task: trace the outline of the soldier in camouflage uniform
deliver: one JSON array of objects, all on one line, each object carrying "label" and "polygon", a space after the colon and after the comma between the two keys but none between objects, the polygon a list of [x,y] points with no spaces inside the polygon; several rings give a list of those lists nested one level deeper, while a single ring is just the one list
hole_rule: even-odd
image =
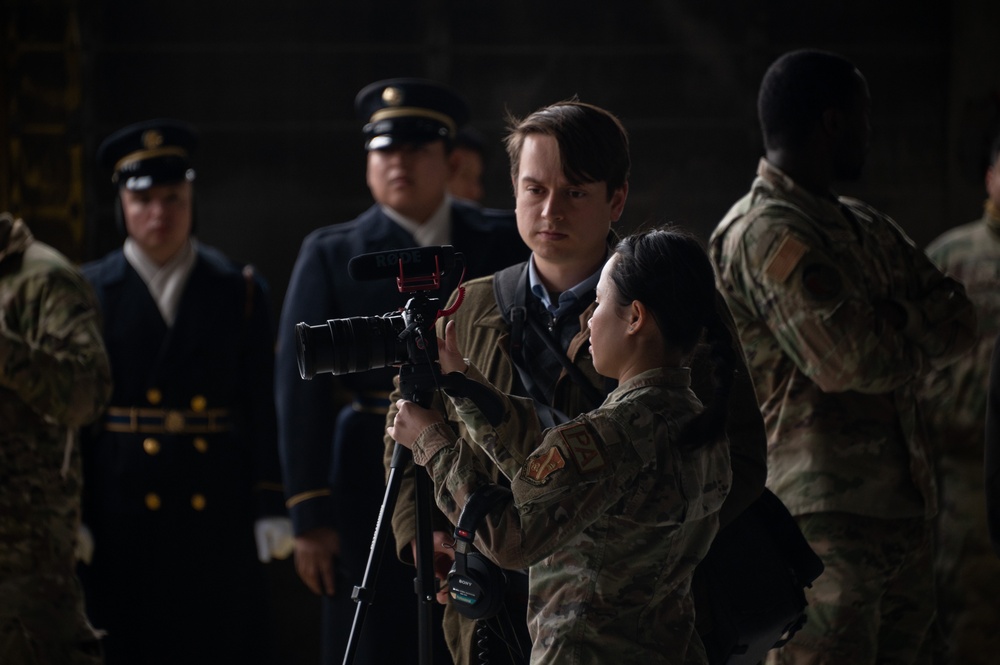
[{"label": "soldier in camouflage uniform", "polygon": [[94,665],[102,662],[98,638],[85,617],[81,589],[73,570],[81,507],[82,471],[75,430],[98,416],[112,393],[110,371],[93,293],[76,269],[51,247],[34,240],[27,226],[6,213],[0,215],[0,454],[3,477],[0,487],[0,663],[7,665]]},{"label": "soldier in camouflage uniform", "polygon": [[939,513],[936,520],[935,557],[939,624],[945,639],[945,662],[970,665],[994,663],[1000,650],[1000,566],[988,539],[983,470],[983,435],[991,352],[1000,329],[1000,138],[993,144],[986,176],[987,199],[982,219],[945,232],[928,246],[927,253],[939,268],[962,283],[976,308],[978,323],[978,339],[971,353],[928,377],[921,395],[937,463]]},{"label": "soldier in camouflage uniform", "polygon": [[[452,398],[472,440],[489,458],[474,454],[437,412],[401,400],[390,436],[413,450],[415,462],[426,467],[434,482],[437,506],[456,523],[469,495],[492,482],[490,467],[496,466],[510,479],[513,496],[491,511],[478,532],[477,544],[504,568],[529,568],[529,624],[532,640],[531,663],[675,663],[707,661],[688,657],[690,644],[698,643],[690,585],[695,566],[704,556],[718,528],[718,512],[729,490],[731,476],[724,412],[738,359],[728,328],[715,306],[714,272],[704,251],[694,239],[676,231],[656,230],[624,239],[604,267],[597,288],[597,306],[588,322],[595,371],[619,382],[600,408],[544,431],[533,400],[493,393],[505,405],[500,423],[491,423],[470,398]],[[682,364],[703,333],[710,344],[719,379],[711,406],[704,409],[690,387],[690,369]],[[441,359],[443,372],[466,370],[450,323]],[[482,384],[485,378],[471,365],[467,374]]]},{"label": "soldier in camouflage uniform", "polygon": [[837,55],[815,51],[796,51],[781,57],[768,69],[760,89],[759,109],[766,150],[750,193],[734,205],[712,235],[711,251],[753,373],[768,433],[768,485],[788,506],[826,570],[808,591],[807,623],[785,648],[769,653],[771,663],[912,663],[933,617],[930,522],[937,509],[932,461],[915,395],[918,379],[967,352],[975,335],[975,313],[961,286],[938,271],[891,219],[864,203],[832,194],[831,183],[860,176],[870,136],[868,85],[852,63]]},{"label": "soldier in camouflage uniform", "polygon": [[[550,104],[521,119],[511,119],[507,141],[520,235],[534,252],[530,260],[468,283],[460,307],[451,316],[438,321],[439,337],[444,335],[444,322],[453,320],[458,345],[493,385],[503,392],[534,398],[536,408],[549,426],[597,408],[614,385],[595,371],[590,354],[587,322],[594,311],[594,290],[614,236],[611,230],[622,214],[628,191],[629,158],[627,134],[618,119],[606,110],[577,100]],[[753,387],[739,348],[740,363],[729,403],[727,427],[733,475],[732,489],[719,516],[723,526],[760,495],[765,479],[766,436]],[[490,638],[490,663],[526,662],[510,635],[524,629],[523,576],[510,571],[505,616],[512,616],[513,630],[498,618],[488,622],[500,634]],[[478,663],[477,622],[460,615],[449,602],[445,608],[444,628],[456,665]],[[392,521],[400,556],[409,559],[416,530],[412,483],[408,476],[402,485]],[[691,363],[692,390],[707,405],[713,394],[712,370],[707,346],[701,345]],[[440,515],[435,527],[436,561],[444,564],[440,574],[448,572],[455,549],[441,545],[452,541],[452,525]],[[573,377],[541,338],[544,329],[580,375]],[[490,467],[493,482],[509,482],[477,447],[469,448]],[[442,405],[447,419],[462,433],[464,426],[449,403]],[[519,327],[511,323],[513,308],[524,307],[526,321]],[[727,306],[717,294],[719,313],[732,325]],[[389,436],[386,451],[387,465],[395,442]],[[391,406],[387,425],[392,423],[396,410]],[[708,626],[700,613],[699,630]],[[504,640],[512,649],[498,648]],[[447,603],[446,590],[438,596]]]}]

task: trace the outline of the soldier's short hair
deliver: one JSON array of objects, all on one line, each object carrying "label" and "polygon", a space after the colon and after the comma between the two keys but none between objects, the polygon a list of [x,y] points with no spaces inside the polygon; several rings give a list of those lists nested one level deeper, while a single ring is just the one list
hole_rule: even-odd
[{"label": "soldier's short hair", "polygon": [[507,120],[508,132],[505,138],[505,145],[510,161],[512,179],[518,178],[521,153],[525,137],[532,134],[552,136],[558,143],[565,177],[573,184],[606,182],[609,201],[614,192],[626,184],[629,176],[630,160],[627,132],[618,118],[607,110],[575,99],[570,99],[546,106],[521,119],[509,114]]},{"label": "soldier's short hair", "polygon": [[758,93],[758,114],[766,149],[798,148],[820,120],[823,113],[828,109],[846,107],[857,94],[860,73],[851,61],[837,54],[819,50],[797,50],[784,54],[769,67],[764,76]]}]

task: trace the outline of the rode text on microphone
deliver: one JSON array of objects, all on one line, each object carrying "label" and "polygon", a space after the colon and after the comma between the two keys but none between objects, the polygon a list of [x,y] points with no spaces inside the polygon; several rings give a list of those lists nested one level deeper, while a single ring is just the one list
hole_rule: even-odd
[{"label": "rode text on microphone", "polygon": [[356,281],[366,281],[396,278],[397,288],[401,293],[429,290],[437,290],[441,288],[441,278],[452,273],[455,266],[464,267],[463,256],[450,245],[401,249],[360,255],[351,259],[348,265],[348,274]]}]

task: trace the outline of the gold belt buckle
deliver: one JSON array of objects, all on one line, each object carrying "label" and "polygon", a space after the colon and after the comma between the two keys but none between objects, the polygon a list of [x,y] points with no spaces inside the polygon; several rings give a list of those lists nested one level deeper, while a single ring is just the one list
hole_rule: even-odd
[{"label": "gold belt buckle", "polygon": [[164,427],[167,432],[172,433],[177,433],[183,431],[185,424],[185,416],[179,411],[171,410],[166,413],[164,420]]}]

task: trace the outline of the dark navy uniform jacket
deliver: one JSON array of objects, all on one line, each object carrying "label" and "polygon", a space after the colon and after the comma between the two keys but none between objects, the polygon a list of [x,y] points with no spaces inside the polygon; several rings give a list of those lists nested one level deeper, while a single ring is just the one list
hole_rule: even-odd
[{"label": "dark navy uniform jacket", "polygon": [[[124,662],[135,654],[115,660],[116,641],[121,653],[128,651],[122,640],[166,642],[190,663],[193,652],[219,658],[236,658],[234,651],[213,652],[213,637],[232,629],[244,633],[261,618],[259,567],[252,528],[257,516],[284,514],[273,400],[273,329],[263,279],[210,248],[199,244],[196,262],[185,286],[173,328],[167,326],[144,282],[119,250],[82,268],[98,297],[104,319],[105,340],[112,367],[114,390],[107,417],[84,440],[84,521],[95,533],[94,563],[83,573],[92,623],[109,631],[108,662]],[[208,642],[192,651],[200,638]]]},{"label": "dark navy uniform jacket", "polygon": [[[302,244],[284,301],[278,333],[276,396],[279,416],[281,452],[288,503],[297,534],[318,526],[339,527],[341,522],[357,515],[357,497],[345,496],[336,501],[329,489],[340,479],[349,486],[357,483],[364,470],[335,456],[354,457],[352,448],[364,448],[364,468],[373,469],[374,492],[380,499],[385,486],[380,449],[385,410],[367,400],[373,393],[388,398],[396,368],[340,375],[320,374],[311,380],[301,379],[296,362],[295,324],[303,321],[313,326],[334,318],[379,316],[400,309],[412,294],[399,294],[393,279],[354,282],[348,274],[348,262],[356,255],[416,246],[412,237],[375,205],[351,222],[321,228],[308,235]],[[520,239],[512,211],[486,210],[462,201],[452,201],[452,245],[466,257],[466,279],[486,275],[527,258],[528,250]],[[360,394],[363,399],[348,411],[363,415],[371,403],[377,427],[369,440],[335,441],[335,420],[346,395],[335,396],[335,388],[347,389],[347,401]],[[442,309],[457,282],[451,281],[440,294]],[[341,431],[352,428],[351,413],[344,413]],[[366,528],[370,534],[375,522],[371,521]],[[368,340],[357,340],[363,347]]]},{"label": "dark navy uniform jacket", "polygon": [[[278,334],[276,397],[279,419],[279,440],[289,510],[297,535],[321,525],[337,529],[340,536],[337,595],[324,598],[323,641],[324,662],[341,662],[357,606],[350,600],[351,586],[362,583],[380,506],[385,494],[385,471],[382,460],[388,398],[398,367],[339,375],[323,373],[310,380],[301,379],[296,362],[295,325],[301,321],[314,326],[335,318],[379,316],[399,310],[413,294],[399,294],[394,278],[355,282],[348,274],[348,263],[353,256],[416,246],[413,237],[375,205],[353,221],[318,229],[304,239],[286,294]],[[414,567],[401,563],[388,547],[371,587],[377,594],[368,612],[355,657],[355,663],[414,662],[417,652],[417,603],[413,585]],[[451,244],[465,256],[466,278],[485,275],[526,258],[529,252],[518,236],[513,212],[488,210],[456,200],[451,205]],[[439,293],[426,292],[425,297],[438,298],[443,309],[461,274],[454,270]],[[361,333],[354,346],[366,352],[372,340]],[[448,656],[442,640],[437,642],[435,662]]]}]

